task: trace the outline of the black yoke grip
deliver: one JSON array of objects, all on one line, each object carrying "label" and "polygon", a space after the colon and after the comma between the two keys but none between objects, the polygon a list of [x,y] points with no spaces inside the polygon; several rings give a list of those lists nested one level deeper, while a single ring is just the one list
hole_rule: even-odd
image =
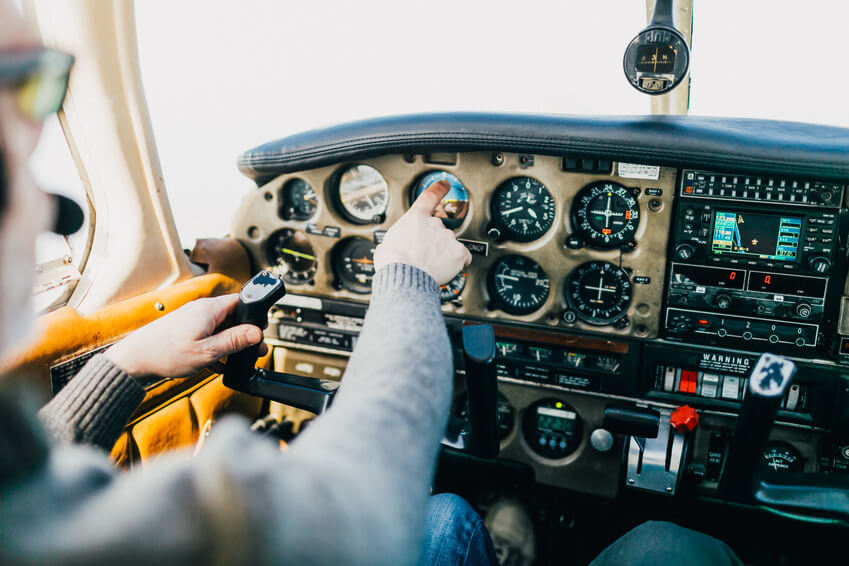
[{"label": "black yoke grip", "polygon": [[[285,284],[281,278],[268,271],[261,271],[246,283],[242,288],[239,295],[239,303],[233,316],[234,325],[247,324],[253,324],[264,330],[268,323],[268,311],[276,302],[286,294]],[[223,385],[242,391],[252,376],[258,356],[259,343],[240,352],[228,356],[223,377]]]}]

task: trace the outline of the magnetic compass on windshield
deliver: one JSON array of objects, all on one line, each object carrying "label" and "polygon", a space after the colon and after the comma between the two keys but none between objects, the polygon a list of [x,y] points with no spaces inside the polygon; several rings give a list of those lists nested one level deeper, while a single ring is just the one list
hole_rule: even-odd
[{"label": "magnetic compass on windshield", "polygon": [[344,288],[356,293],[365,294],[370,292],[373,278],[375,273],[374,262],[374,253],[375,245],[368,239],[357,237],[350,237],[339,242],[332,250],[332,266],[336,279],[337,288]]},{"label": "magnetic compass on windshield", "polygon": [[420,194],[436,183],[442,181],[448,184],[450,190],[442,199],[433,214],[436,217],[440,218],[448,229],[455,229],[461,226],[469,210],[469,196],[468,192],[460,180],[453,174],[443,171],[431,171],[418,180],[412,190],[410,202],[414,202]]},{"label": "magnetic compass on windshield", "polygon": [[578,192],[573,201],[571,213],[571,222],[576,234],[584,243],[597,248],[612,248],[621,246],[632,242],[640,221],[640,210],[639,205],[631,190],[618,183],[603,181],[587,185]]},{"label": "magnetic compass on windshield", "polygon": [[332,194],[337,207],[346,219],[355,224],[378,224],[384,222],[389,196],[389,189],[388,184],[382,175],[373,167],[366,165],[358,164],[345,169],[338,178],[338,182]]},{"label": "magnetic compass on windshield", "polygon": [[538,263],[531,259],[520,255],[508,255],[499,259],[490,270],[488,280],[488,287],[493,307],[513,315],[524,315],[532,313],[540,308],[547,300],[550,290],[550,278]]},{"label": "magnetic compass on windshield", "polygon": [[273,233],[267,240],[265,252],[271,271],[281,276],[287,282],[293,284],[300,284],[312,281],[316,272],[317,260],[313,249],[304,233],[288,229],[284,229]]},{"label": "magnetic compass on windshield", "polygon": [[497,187],[493,193],[491,200],[492,223],[488,229],[488,236],[494,241],[511,240],[518,242],[530,242],[543,236],[553,224],[555,216],[555,201],[548,189],[539,181],[530,177],[523,176],[509,179]]},{"label": "magnetic compass on windshield", "polygon": [[632,284],[628,274],[624,269],[609,262],[593,261],[581,265],[572,271],[566,279],[564,293],[569,307],[580,320],[595,325],[609,325],[623,320],[632,299]]}]

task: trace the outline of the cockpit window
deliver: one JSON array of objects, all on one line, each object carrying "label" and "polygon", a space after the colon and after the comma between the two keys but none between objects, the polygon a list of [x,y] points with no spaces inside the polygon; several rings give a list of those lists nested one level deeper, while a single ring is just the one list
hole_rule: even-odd
[{"label": "cockpit window", "polygon": [[[417,112],[460,111],[630,115],[651,113],[650,97],[632,89],[623,75],[623,54],[630,40],[646,25],[646,0],[599,0],[579,3],[541,0],[460,2],[439,0],[417,7],[391,0],[334,3],[331,12],[323,2],[276,3],[272,2],[207,3],[152,0],[135,3],[142,74],[165,178],[181,241],[189,248],[197,237],[221,236],[229,232],[234,211],[253,184],[236,170],[235,159],[243,150],[276,138],[330,124],[377,116]],[[785,4],[695,0],[694,5],[690,114],[757,117],[849,126],[849,104],[844,73],[839,72],[848,47],[842,27],[849,18],[849,5],[839,0],[812,0],[802,11]]]},{"label": "cockpit window", "polygon": [[90,203],[57,116],[53,115],[46,119],[38,147],[31,157],[30,166],[37,184],[45,190],[69,197],[82,207],[85,217],[82,228],[69,237],[47,232],[41,234],[36,241],[36,255],[37,267],[34,303],[37,312],[44,312],[66,304],[80,278],[80,273],[88,255],[92,227]]}]

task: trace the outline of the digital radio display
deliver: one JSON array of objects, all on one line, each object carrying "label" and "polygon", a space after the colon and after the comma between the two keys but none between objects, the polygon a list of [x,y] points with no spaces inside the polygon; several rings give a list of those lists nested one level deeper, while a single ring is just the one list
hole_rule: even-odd
[{"label": "digital radio display", "polygon": [[826,279],[753,271],[750,274],[748,290],[752,291],[820,298],[824,296],[826,288]]},{"label": "digital radio display", "polygon": [[716,211],[715,216],[711,252],[716,255],[728,254],[769,260],[793,262],[797,259],[802,221],[799,217],[759,214],[744,212]]},{"label": "digital radio display", "polygon": [[689,285],[711,287],[721,287],[733,289],[743,290],[745,285],[745,270],[720,268],[675,264],[672,271],[672,283],[676,285]]}]

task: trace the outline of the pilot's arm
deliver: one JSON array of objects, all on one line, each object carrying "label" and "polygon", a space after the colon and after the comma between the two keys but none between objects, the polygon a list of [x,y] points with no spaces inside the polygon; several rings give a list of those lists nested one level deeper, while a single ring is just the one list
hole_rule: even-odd
[{"label": "pilot's arm", "polygon": [[[64,445],[53,450],[41,470],[27,477],[25,487],[0,492],[0,562],[35,561],[72,563],[125,562],[222,562],[340,564],[410,564],[416,560],[425,511],[425,503],[440,439],[447,418],[453,372],[450,347],[441,313],[437,283],[448,281],[471,257],[431,213],[441,196],[441,187],[426,193],[390,231],[375,254],[376,268],[371,305],[334,406],[293,442],[289,451],[281,454],[274,444],[253,434],[238,420],[222,420],[199,456],[187,464],[185,454],[170,454],[126,474],[118,474],[100,451],[81,445]],[[120,360],[103,360],[105,365],[120,367]]]}]

